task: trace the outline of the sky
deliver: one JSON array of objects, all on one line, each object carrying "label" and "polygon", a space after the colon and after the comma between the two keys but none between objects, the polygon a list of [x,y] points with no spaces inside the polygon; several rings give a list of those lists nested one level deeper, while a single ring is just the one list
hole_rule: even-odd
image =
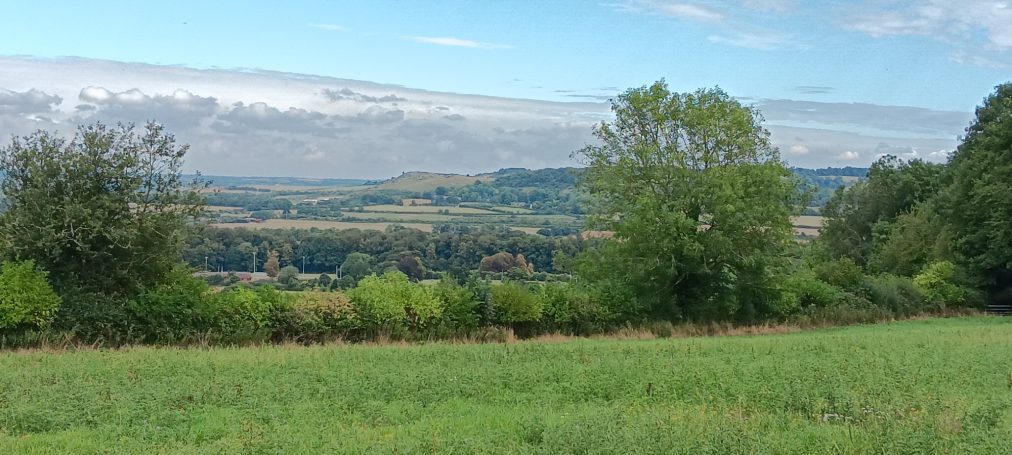
[{"label": "sky", "polygon": [[983,0],[895,0],[809,1],[800,0],[408,1],[113,1],[91,2],[33,0],[6,7],[0,18],[0,140],[41,128],[69,134],[75,125],[92,121],[161,121],[191,146],[187,169],[222,175],[285,175],[314,177],[381,178],[415,170],[477,174],[505,167],[551,167],[575,165],[570,153],[593,141],[592,126],[609,118],[608,98],[662,78],[677,92],[715,86],[762,111],[774,141],[789,164],[808,167],[866,165],[884,153],[941,161],[955,148],[976,107],[1012,71],[1012,2]]}]

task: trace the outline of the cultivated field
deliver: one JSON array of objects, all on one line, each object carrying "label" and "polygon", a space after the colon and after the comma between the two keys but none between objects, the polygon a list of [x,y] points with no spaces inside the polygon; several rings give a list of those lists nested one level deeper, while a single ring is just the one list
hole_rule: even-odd
[{"label": "cultivated field", "polygon": [[496,212],[479,208],[450,206],[416,205],[415,206],[407,205],[379,204],[381,205],[372,205],[363,207],[364,210],[370,212],[385,212],[408,213],[438,213],[445,210],[452,214],[496,214]]},{"label": "cultivated field", "polygon": [[686,339],[541,341],[483,345],[269,347],[210,349],[139,348],[119,351],[23,352],[0,354],[0,453],[650,453],[663,454],[692,453],[1008,453],[1012,435],[1012,318],[972,318],[908,322],[778,335]]}]

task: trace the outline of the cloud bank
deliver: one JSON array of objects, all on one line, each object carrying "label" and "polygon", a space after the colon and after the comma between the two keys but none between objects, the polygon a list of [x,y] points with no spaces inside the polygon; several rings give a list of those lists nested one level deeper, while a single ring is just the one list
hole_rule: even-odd
[{"label": "cloud bank", "polygon": [[[587,102],[554,102],[436,92],[361,81],[264,71],[211,69],[207,70],[73,58],[45,59],[0,56],[0,140],[44,128],[69,136],[78,123],[161,121],[183,142],[191,144],[186,170],[225,175],[279,175],[317,177],[383,178],[414,170],[465,173],[487,172],[506,167],[542,168],[574,165],[570,153],[593,141],[591,126],[611,116],[608,104],[590,96]],[[958,135],[972,118],[970,113],[935,111],[911,107],[784,100],[748,100],[763,111],[774,140],[789,163],[800,166],[865,165],[883,152],[941,161],[955,146]],[[798,87],[798,92],[831,91],[830,87]],[[754,7],[777,8],[780,2],[754,2]]]}]

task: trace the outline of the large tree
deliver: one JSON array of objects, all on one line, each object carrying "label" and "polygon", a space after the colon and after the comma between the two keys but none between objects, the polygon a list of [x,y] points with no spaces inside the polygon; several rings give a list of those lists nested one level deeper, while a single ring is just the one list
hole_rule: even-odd
[{"label": "large tree", "polygon": [[[943,194],[945,201],[943,215],[951,227],[955,242],[954,248],[961,263],[995,294],[1012,288],[1012,202],[1012,82],[997,87],[995,92],[984,100],[983,105],[977,108],[975,121],[968,127],[964,141],[950,159],[951,184]],[[1012,291],[1006,291],[1004,298],[1012,299]]]},{"label": "large tree", "polygon": [[203,210],[197,181],[185,182],[180,170],[188,146],[178,145],[160,124],[149,123],[139,132],[132,126],[94,124],[80,127],[72,139],[66,140],[43,130],[24,138],[14,138],[10,144],[0,150],[0,171],[4,175],[0,186],[8,206],[0,218],[0,238],[5,256],[18,260],[32,260],[47,271],[58,292],[78,291],[111,295],[128,295],[162,282],[181,261],[182,235],[188,221]]},{"label": "large tree", "polygon": [[[943,166],[917,159],[906,161],[890,154],[879,159],[871,166],[866,180],[845,188],[839,187],[822,211],[827,220],[821,232],[819,240],[834,257],[849,257],[860,265],[866,265],[876,250],[889,236],[889,232],[897,218],[910,212],[917,204],[930,200],[941,187]],[[912,221],[905,217],[905,223]]]},{"label": "large tree", "polygon": [[626,91],[611,102],[615,120],[596,126],[594,133],[600,141],[575,153],[588,166],[581,183],[592,196],[592,227],[614,232],[616,238],[583,273],[620,280],[634,290],[659,315],[675,318],[712,319],[735,317],[745,319],[763,316],[778,297],[774,276],[792,239],[790,216],[799,202],[798,184],[772,147],[758,111],[740,103],[718,88],[698,90],[692,93],[672,93],[663,80],[651,85]]}]

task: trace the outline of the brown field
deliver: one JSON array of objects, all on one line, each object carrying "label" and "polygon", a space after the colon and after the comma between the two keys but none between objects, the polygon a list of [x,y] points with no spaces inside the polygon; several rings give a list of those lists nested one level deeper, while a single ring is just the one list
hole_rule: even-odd
[{"label": "brown field", "polygon": [[803,215],[799,216],[792,217],[792,225],[799,227],[812,227],[817,228],[821,227],[824,223],[824,217],[820,216]]},{"label": "brown field", "polygon": [[416,205],[432,205],[432,199],[416,198],[407,198],[401,200],[401,205],[406,207],[411,206],[413,202]]},{"label": "brown field", "polygon": [[395,225],[415,229],[425,232],[432,232],[432,224],[418,223],[363,222],[353,222],[318,220],[293,220],[273,219],[258,223],[217,223],[211,225],[216,227],[227,228],[268,229],[284,229],[288,228],[305,229],[317,228],[318,229],[327,229],[344,230],[351,229],[374,230],[384,231],[388,226]]},{"label": "brown field", "polygon": [[819,229],[798,227],[795,227],[794,230],[795,235],[803,235],[811,237],[815,237],[819,236]]}]

